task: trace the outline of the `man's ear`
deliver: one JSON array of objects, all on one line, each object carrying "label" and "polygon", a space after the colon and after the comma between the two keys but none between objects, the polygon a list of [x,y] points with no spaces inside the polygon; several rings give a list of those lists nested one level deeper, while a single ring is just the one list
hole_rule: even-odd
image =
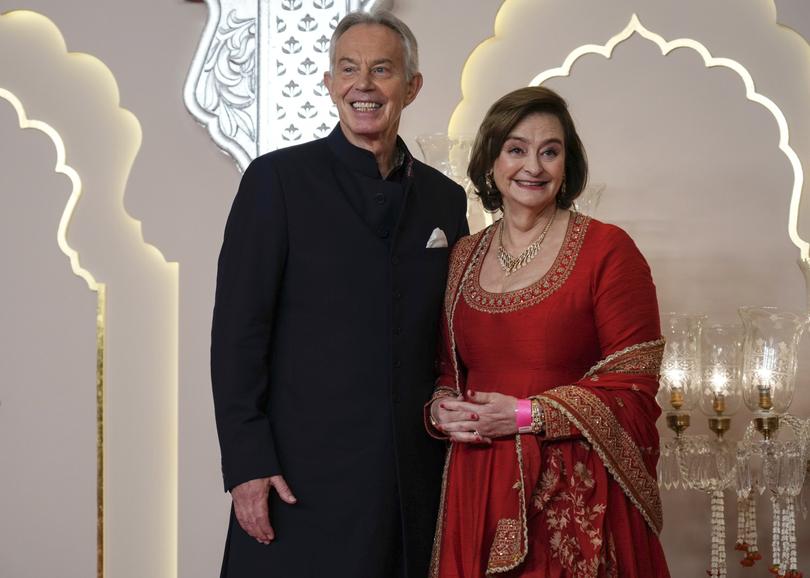
[{"label": "man's ear", "polygon": [[324,72],[323,81],[330,95],[330,97],[334,103],[334,98],[332,94],[332,78],[331,74],[328,70]]},{"label": "man's ear", "polygon": [[408,106],[416,97],[420,91],[422,87],[423,83],[423,77],[421,73],[417,72],[411,79],[408,83],[407,92],[406,90],[405,106]]}]

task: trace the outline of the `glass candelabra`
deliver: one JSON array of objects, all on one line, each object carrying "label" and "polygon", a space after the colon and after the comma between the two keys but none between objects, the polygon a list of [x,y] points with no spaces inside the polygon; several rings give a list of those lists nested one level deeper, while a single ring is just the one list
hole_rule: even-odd
[{"label": "glass candelabra", "polygon": [[[794,392],[799,340],[808,322],[808,317],[769,308],[742,307],[739,311],[743,326],[705,326],[705,316],[674,314],[662,318],[662,331],[668,340],[662,363],[659,403],[665,411],[668,427],[675,432],[674,438],[663,443],[659,471],[659,483],[664,489],[683,488],[708,493],[711,505],[711,562],[707,574],[713,577],[726,578],[724,492],[736,488],[738,513],[737,549],[744,553],[743,566],[750,566],[760,559],[756,529],[756,497],[767,491],[772,505],[773,516],[771,573],[784,578],[799,578],[795,532],[797,500],[803,486],[809,454],[810,422],[787,414]],[[741,405],[741,399],[754,415],[741,442],[737,443],[727,438],[733,416]],[[690,424],[690,412],[697,405],[707,417],[709,429],[713,435],[684,435]],[[775,437],[783,424],[792,432],[794,440],[780,441]]]},{"label": "glass candelabra", "polygon": [[467,217],[471,232],[476,232],[493,222],[493,216],[484,210],[480,200],[474,193],[469,179],[466,174],[474,137],[468,136],[451,137],[443,133],[420,135],[416,139],[425,162],[455,181],[462,186],[467,194]]}]

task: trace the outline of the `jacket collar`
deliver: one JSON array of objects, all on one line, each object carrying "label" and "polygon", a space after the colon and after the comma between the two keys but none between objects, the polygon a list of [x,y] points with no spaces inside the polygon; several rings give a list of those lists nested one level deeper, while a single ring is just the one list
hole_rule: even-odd
[{"label": "jacket collar", "polygon": [[[329,147],[342,163],[352,170],[370,178],[382,179],[376,160],[372,152],[354,145],[348,141],[338,123],[333,130],[327,137],[327,142]],[[413,158],[403,140],[397,135],[396,146],[397,151],[395,161],[391,174],[396,174],[404,164],[405,166],[405,176],[409,178],[412,172]]]}]

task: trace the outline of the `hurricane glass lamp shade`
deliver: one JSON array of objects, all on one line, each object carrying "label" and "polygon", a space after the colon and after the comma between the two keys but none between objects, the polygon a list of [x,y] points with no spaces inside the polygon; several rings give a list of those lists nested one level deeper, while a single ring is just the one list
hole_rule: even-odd
[{"label": "hurricane glass lamp shade", "polygon": [[797,364],[797,353],[799,340],[807,324],[807,316],[779,310],[771,307],[741,307],[739,313],[744,329],[742,382],[743,398],[746,405],[756,416],[780,415],[788,411],[794,393]]},{"label": "hurricane glass lamp shade", "polygon": [[679,419],[683,420],[695,406],[698,398],[700,379],[700,344],[702,327],[706,316],[673,313],[662,316],[662,334],[666,341],[661,368],[659,393],[657,397],[659,404],[667,414],[667,420],[670,427],[678,432],[675,426]]},{"label": "hurricane glass lamp shade", "polygon": [[472,138],[466,135],[455,137],[442,133],[418,135],[416,141],[421,151],[425,163],[438,170],[448,177],[465,186],[466,182],[466,172],[472,145]]},{"label": "hurricane glass lamp shade", "polygon": [[701,348],[701,393],[699,397],[699,405],[702,412],[708,417],[733,416],[741,405],[741,393],[740,384],[742,348],[742,328],[738,325],[712,325],[703,329]]}]

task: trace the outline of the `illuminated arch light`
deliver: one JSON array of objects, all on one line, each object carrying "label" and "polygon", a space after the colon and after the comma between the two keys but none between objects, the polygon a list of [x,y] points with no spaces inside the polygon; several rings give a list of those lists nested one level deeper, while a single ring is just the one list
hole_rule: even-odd
[{"label": "illuminated arch light", "polygon": [[790,204],[788,230],[791,241],[800,250],[801,260],[806,263],[810,261],[810,244],[798,235],[798,215],[803,185],[803,169],[797,154],[789,144],[789,130],[785,116],[776,104],[764,95],[756,92],[752,75],[738,62],[728,58],[713,57],[707,48],[696,40],[685,38],[669,41],[644,27],[637,15],[633,14],[627,26],[603,45],[588,44],[578,47],[567,56],[562,66],[542,72],[533,78],[529,85],[537,86],[551,78],[568,76],[575,61],[584,55],[597,54],[609,59],[617,45],[625,41],[635,34],[653,42],[659,47],[663,56],[678,48],[689,48],[700,54],[707,68],[722,66],[735,72],[742,80],[745,86],[747,99],[761,105],[769,111],[776,121],[779,131],[779,148],[788,159],[793,169],[794,181]]},{"label": "illuminated arch light", "polygon": [[82,192],[81,178],[76,170],[66,164],[65,159],[66,154],[63,140],[56,130],[45,122],[29,119],[26,114],[21,102],[15,95],[6,89],[0,88],[0,97],[10,103],[16,112],[20,129],[35,129],[45,134],[52,142],[56,151],[56,164],[54,171],[67,177],[71,183],[71,193],[61,216],[57,232],[57,242],[60,249],[69,259],[73,273],[83,279],[91,291],[98,291],[100,285],[89,271],[80,266],[79,254],[67,243],[67,230],[74,211]]},{"label": "illuminated arch light", "polygon": [[[635,12],[626,27],[603,45],[591,44],[582,45],[571,52],[565,59],[562,66],[544,71],[533,78],[528,85],[536,86],[551,78],[569,76],[572,66],[580,57],[590,54],[597,54],[609,59],[617,45],[636,34],[656,44],[660,49],[663,57],[676,48],[689,48],[700,54],[707,68],[722,66],[735,72],[742,80],[746,89],[746,98],[765,107],[775,119],[779,130],[779,148],[788,159],[793,170],[794,178],[789,211],[788,233],[791,241],[800,251],[800,262],[808,284],[808,295],[810,299],[810,243],[801,238],[798,232],[798,214],[801,201],[804,177],[800,159],[789,143],[789,130],[785,116],[773,101],[756,91],[752,75],[738,62],[728,58],[713,57],[708,49],[696,40],[685,38],[667,41],[661,36],[645,28]],[[454,111],[448,126],[448,134],[456,134],[455,127],[461,104]],[[495,31],[501,27],[499,23],[504,16],[505,4],[495,17]],[[487,39],[478,46],[476,51],[498,38],[497,34]],[[465,83],[472,54],[462,74],[462,88]]]},{"label": "illuminated arch light", "polygon": [[[171,297],[162,311],[171,321],[165,335],[171,335],[174,342],[171,355],[166,364],[169,372],[165,382],[169,387],[168,412],[174,417],[163,423],[173,434],[166,446],[168,489],[165,528],[170,539],[167,549],[167,562],[166,577],[177,576],[178,510],[178,380],[177,371],[178,361],[177,344],[179,307],[178,302],[178,263],[168,261],[157,247],[144,240],[142,222],[129,214],[123,201],[127,179],[141,142],[140,123],[134,114],[120,106],[120,92],[114,76],[108,67],[97,57],[84,53],[69,52],[60,30],[52,21],[42,14],[27,10],[15,10],[0,14],[0,20],[8,19],[16,26],[26,27],[31,34],[42,36],[44,41],[57,40],[60,60],[55,62],[55,66],[68,66],[82,60],[86,79],[91,76],[98,86],[94,91],[107,94],[118,114],[125,116],[122,136],[128,139],[128,153],[115,171],[114,192],[121,194],[121,203],[115,208],[117,221],[134,231],[135,246],[149,255],[153,267],[166,264],[170,268],[161,272],[161,279],[171,283]],[[73,273],[84,279],[90,289],[97,292],[97,356],[96,360],[97,452],[97,578],[103,578],[105,571],[105,526],[104,522],[105,468],[105,399],[106,284],[96,281],[93,275],[80,265],[79,253],[67,243],[67,232],[83,191],[82,180],[76,170],[65,164],[66,153],[63,139],[53,127],[43,122],[29,119],[18,97],[10,91],[3,89],[0,95],[12,105],[17,113],[21,128],[35,128],[48,135],[57,151],[56,172],[67,175],[72,185],[71,193],[60,220],[57,233],[57,242],[62,252],[68,257]]]},{"label": "illuminated arch light", "polygon": [[[64,57],[72,63],[83,61],[85,67],[99,84],[98,92],[108,92],[110,101],[114,103],[118,113],[125,115],[128,128],[126,137],[132,143],[135,150],[140,148],[142,138],[139,120],[132,112],[120,106],[120,92],[114,75],[104,62],[91,54],[69,51],[59,28],[48,18],[42,14],[28,10],[13,10],[5,13],[0,12],[0,19],[9,19],[17,26],[29,26],[35,33],[51,35],[53,39],[57,39]],[[177,266],[176,262],[169,261],[158,247],[147,242],[143,236],[142,221],[129,214],[123,201],[120,209],[129,222],[126,224],[135,228],[142,243],[155,259],[167,264]],[[64,236],[82,192],[80,192],[72,197],[60,224],[60,232]],[[123,190],[126,184],[127,175],[131,169],[132,161],[122,166],[120,182]],[[64,246],[75,255],[78,264],[78,254],[64,242]],[[61,145],[62,157],[64,157],[64,144]],[[36,27],[48,28],[48,30],[36,29]],[[71,264],[75,263],[71,258]]]},{"label": "illuminated arch light", "polygon": [[78,252],[70,246],[67,240],[67,229],[82,192],[81,179],[77,171],[65,162],[66,155],[64,141],[56,130],[45,122],[29,119],[20,100],[10,91],[0,87],[0,98],[8,102],[16,112],[20,129],[35,129],[43,133],[51,140],[56,152],[56,163],[54,171],[67,177],[71,183],[71,192],[60,219],[57,231],[57,243],[61,251],[68,257],[73,273],[85,281],[89,289],[97,294],[96,332],[96,466],[96,533],[97,545],[96,552],[97,578],[103,578],[104,573],[104,410],[105,375],[104,368],[106,333],[106,287],[104,283],[97,282],[92,274],[80,265]]}]

